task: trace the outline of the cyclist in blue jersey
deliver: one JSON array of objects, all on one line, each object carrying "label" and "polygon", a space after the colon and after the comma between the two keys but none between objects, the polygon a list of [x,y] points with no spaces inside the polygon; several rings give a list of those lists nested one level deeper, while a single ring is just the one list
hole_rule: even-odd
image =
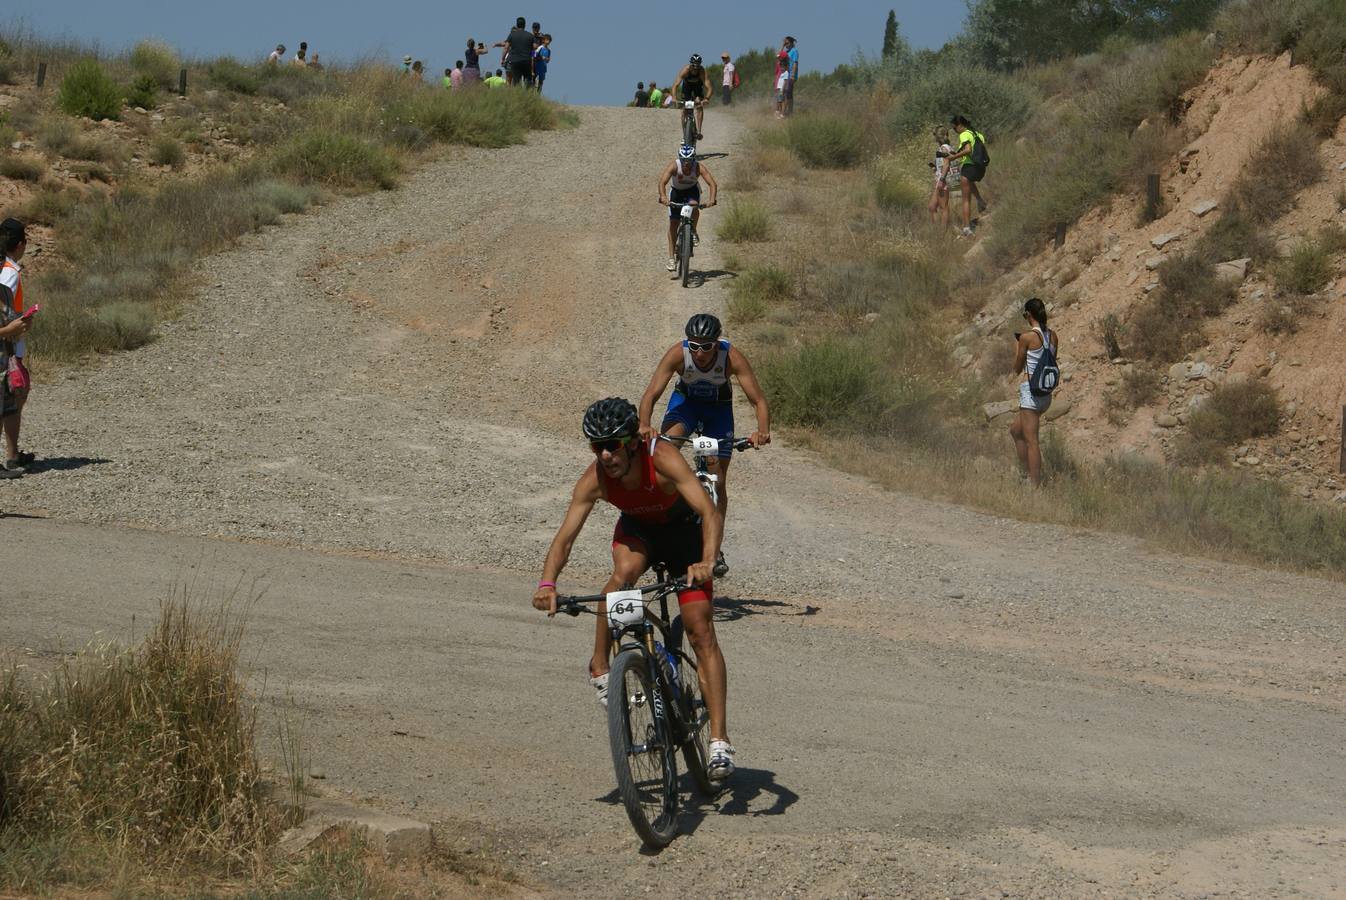
[{"label": "cyclist in blue jersey", "polygon": [[[770,444],[770,417],[768,404],[750,364],[741,352],[721,337],[721,322],[714,315],[704,313],[692,316],[685,328],[686,339],[671,347],[662,357],[642,397],[638,409],[640,434],[645,440],[653,436],[651,421],[654,407],[673,376],[678,378],[659,432],[672,436],[686,436],[695,432],[722,440],[734,436],[731,378],[735,378],[755,413],[757,426],[748,439],[755,448]],[[718,505],[723,530],[727,509],[727,471],[732,453],[732,447],[726,442],[721,448],[717,459],[709,461],[708,467],[718,478]],[[721,553],[716,563],[715,574],[722,577],[729,569]]]}]

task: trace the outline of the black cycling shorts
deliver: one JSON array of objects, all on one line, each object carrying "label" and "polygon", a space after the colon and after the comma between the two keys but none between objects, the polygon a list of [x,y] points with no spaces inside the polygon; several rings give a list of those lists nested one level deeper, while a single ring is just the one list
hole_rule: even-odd
[{"label": "black cycling shorts", "polygon": [[699,84],[694,86],[684,82],[682,86],[682,97],[683,101],[705,99],[705,84]]},{"label": "black cycling shorts", "polygon": [[670,219],[678,219],[681,214],[681,206],[691,201],[695,201],[699,204],[701,197],[699,184],[691,188],[681,189],[674,187],[670,188],[669,205]]}]

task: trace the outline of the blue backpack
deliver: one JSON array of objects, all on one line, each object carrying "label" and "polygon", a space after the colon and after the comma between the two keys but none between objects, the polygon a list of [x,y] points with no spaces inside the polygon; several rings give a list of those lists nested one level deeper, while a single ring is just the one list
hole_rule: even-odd
[{"label": "blue backpack", "polygon": [[1037,365],[1029,380],[1029,388],[1032,395],[1040,397],[1050,397],[1060,382],[1060,372],[1055,353],[1048,336],[1050,332],[1044,327],[1039,331],[1043,342],[1042,354],[1039,358]]}]

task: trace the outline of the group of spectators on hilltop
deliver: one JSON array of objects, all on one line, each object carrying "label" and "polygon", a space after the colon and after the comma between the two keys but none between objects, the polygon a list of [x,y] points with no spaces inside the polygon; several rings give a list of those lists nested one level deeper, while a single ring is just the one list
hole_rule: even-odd
[{"label": "group of spectators on hilltop", "polygon": [[[511,85],[534,89],[541,93],[547,76],[552,54],[552,35],[542,32],[540,22],[533,22],[531,30],[527,30],[525,17],[518,17],[514,26],[503,40],[490,45],[490,49],[501,48],[500,65],[493,71],[481,61],[489,52],[487,43],[468,38],[463,60],[457,60],[453,68],[446,68],[441,83],[445,89],[456,90],[482,84],[492,87]],[[403,56],[401,75],[421,81],[425,79],[425,62],[408,55]],[[307,42],[300,41],[298,52],[288,61],[292,66],[322,69],[316,52],[309,60]],[[281,42],[267,58],[268,64],[279,65],[286,63],[287,47]]]}]

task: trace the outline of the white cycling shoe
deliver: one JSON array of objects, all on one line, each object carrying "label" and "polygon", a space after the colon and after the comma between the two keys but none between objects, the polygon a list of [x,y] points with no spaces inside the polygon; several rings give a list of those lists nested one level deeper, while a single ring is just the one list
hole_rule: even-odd
[{"label": "white cycling shoe", "polygon": [[589,683],[595,688],[597,701],[606,709],[608,701],[608,690],[609,672],[598,676],[590,676]]},{"label": "white cycling shoe", "polygon": [[667,262],[666,267],[667,271],[672,272],[676,271],[677,267],[677,261],[676,257],[670,257]]},{"label": "white cycling shoe", "polygon": [[735,751],[728,741],[720,740],[711,740],[709,747],[709,757],[706,767],[707,777],[713,781],[721,781],[728,778],[735,771]]}]

